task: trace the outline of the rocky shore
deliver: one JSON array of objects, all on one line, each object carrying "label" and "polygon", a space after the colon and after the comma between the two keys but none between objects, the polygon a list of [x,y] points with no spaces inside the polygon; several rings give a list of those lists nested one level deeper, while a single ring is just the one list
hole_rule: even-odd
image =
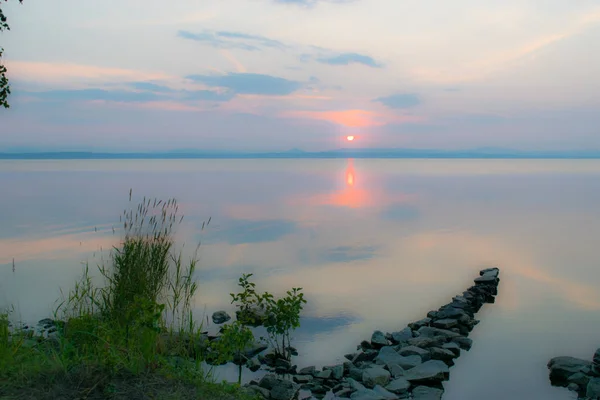
[{"label": "rocky shore", "polygon": [[[337,365],[325,366],[320,370],[313,366],[298,370],[290,361],[278,358],[266,345],[258,342],[246,349],[242,356],[234,360],[237,365],[243,364],[252,371],[265,370],[269,373],[257,381],[252,381],[245,386],[247,390],[270,400],[291,400],[299,397],[320,399],[349,398],[357,400],[376,400],[411,399],[430,400],[441,399],[444,390],[442,382],[449,379],[449,369],[464,350],[468,351],[472,344],[469,334],[479,322],[474,316],[484,304],[494,302],[500,278],[498,268],[483,269],[472,286],[437,310],[430,311],[425,318],[411,323],[402,330],[389,333],[374,331],[369,340],[365,340],[357,346],[356,352],[344,355],[347,361]],[[23,346],[34,347],[43,343],[58,344],[60,332],[69,328],[66,323],[44,318],[35,326],[22,326],[14,329],[24,336]],[[219,337],[205,333],[197,337],[181,337],[165,334],[160,336],[165,348],[169,348],[169,341],[175,341],[190,349],[189,359],[201,356],[210,364],[216,361],[210,344]],[[232,319],[225,311],[218,311],[212,315],[213,323],[219,325]],[[179,356],[173,356],[173,362],[177,365],[188,361]],[[298,355],[291,347],[292,354]]]},{"label": "rocky shore", "polygon": [[591,361],[565,356],[552,358],[547,364],[549,371],[550,381],[553,386],[567,387],[568,389],[577,393],[580,399],[600,400],[600,347],[596,351]]},{"label": "rocky shore", "polygon": [[[345,355],[347,361],[342,364],[323,367],[320,371],[313,366],[296,371],[294,366],[280,366],[277,372],[288,373],[289,380],[272,373],[266,375],[259,381],[253,381],[246,385],[248,390],[258,393],[266,399],[279,400],[290,400],[296,398],[301,390],[306,391],[308,397],[332,399],[337,398],[349,398],[357,400],[382,400],[405,399],[433,400],[441,398],[444,391],[442,382],[449,379],[449,370],[463,350],[468,351],[473,343],[467,336],[479,322],[473,317],[485,303],[493,303],[499,282],[499,268],[490,268],[481,271],[474,285],[437,310],[428,312],[427,317],[412,323],[400,331],[389,333],[374,331],[369,341],[363,341],[357,348],[357,352]],[[260,367],[266,358],[259,355],[257,361],[248,361]]]}]

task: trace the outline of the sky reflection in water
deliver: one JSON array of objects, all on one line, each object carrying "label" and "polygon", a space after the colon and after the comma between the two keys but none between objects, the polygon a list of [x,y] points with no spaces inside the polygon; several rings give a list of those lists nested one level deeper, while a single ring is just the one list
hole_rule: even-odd
[{"label": "sky reflection in water", "polygon": [[[447,302],[467,287],[480,267],[499,265],[502,279],[496,304],[484,306],[479,316],[482,321],[473,332],[474,349],[463,354],[452,369],[445,399],[570,398],[566,391],[549,386],[545,364],[551,356],[568,355],[589,358],[600,344],[594,332],[600,331],[600,256],[596,250],[600,229],[598,178],[600,174],[600,161],[387,160],[180,160],[166,161],[116,161],[0,162],[0,180],[9,184],[0,213],[0,304],[15,303],[25,320],[46,317],[59,293],[58,288],[68,289],[82,270],[81,261],[88,260],[93,268],[119,238],[118,216],[127,205],[128,189],[133,186],[134,195],[161,198],[176,197],[186,218],[177,233],[188,254],[201,242],[200,288],[196,301],[198,316],[220,309],[232,309],[228,299],[241,273],[253,272],[260,289],[278,293],[295,286],[303,287],[309,301],[303,326],[295,335],[300,367],[312,364],[325,365],[337,362],[375,329],[396,330]],[[211,216],[211,225],[201,233],[200,226]],[[12,258],[16,263],[16,273],[12,273]]]}]

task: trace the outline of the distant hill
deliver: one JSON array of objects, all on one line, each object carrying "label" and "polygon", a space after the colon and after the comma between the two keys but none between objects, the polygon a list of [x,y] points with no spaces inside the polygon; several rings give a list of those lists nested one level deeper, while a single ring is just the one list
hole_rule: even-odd
[{"label": "distant hill", "polygon": [[350,149],[346,148],[319,152],[309,152],[298,149],[293,149],[281,152],[241,152],[214,150],[181,149],[164,152],[139,152],[119,153],[97,152],[42,152],[0,153],[0,159],[24,160],[31,159],[57,160],[72,159],[278,159],[304,159],[345,158],[430,159],[600,159],[600,151],[525,151],[491,148],[464,150],[408,149]]}]

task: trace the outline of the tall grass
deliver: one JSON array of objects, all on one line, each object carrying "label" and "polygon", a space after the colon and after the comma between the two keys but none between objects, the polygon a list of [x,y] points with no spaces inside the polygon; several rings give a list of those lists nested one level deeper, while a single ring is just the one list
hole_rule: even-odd
[{"label": "tall grass", "polygon": [[[81,278],[61,300],[55,311],[55,318],[65,322],[58,324],[58,335],[52,340],[45,340],[43,348],[34,344],[25,357],[30,362],[18,366],[15,347],[16,340],[10,340],[7,315],[0,315],[0,357],[6,357],[0,365],[0,378],[20,377],[22,382],[37,378],[28,372],[41,370],[28,364],[43,365],[59,374],[54,376],[72,376],[73,371],[88,371],[77,380],[96,391],[113,377],[123,373],[144,374],[160,372],[161,376],[178,377],[197,383],[207,379],[201,368],[202,324],[195,323],[192,313],[192,302],[198,287],[193,277],[197,262],[198,245],[188,261],[184,260],[183,249],[177,250],[174,243],[174,232],[183,219],[175,199],[165,201],[145,198],[135,207],[125,211],[121,217],[123,236],[120,244],[112,249],[109,261],[98,266],[99,277],[104,285],[97,285],[86,264]],[[174,368],[170,361],[175,357],[187,360],[192,353],[196,360]]]}]

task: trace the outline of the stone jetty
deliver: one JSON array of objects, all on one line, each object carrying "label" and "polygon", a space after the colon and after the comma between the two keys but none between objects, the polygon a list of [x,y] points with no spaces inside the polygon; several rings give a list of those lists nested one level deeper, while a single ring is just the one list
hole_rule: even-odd
[{"label": "stone jetty", "polygon": [[598,348],[595,353],[591,361],[565,356],[552,358],[548,363],[550,381],[553,386],[567,387],[568,389],[577,393],[579,399],[600,400],[600,348]]},{"label": "stone jetty", "polygon": [[449,379],[449,369],[464,350],[468,351],[472,345],[472,340],[468,338],[469,334],[479,322],[474,316],[485,303],[493,303],[496,295],[499,282],[499,268],[489,268],[480,271],[480,276],[474,280],[475,284],[461,294],[454,297],[451,302],[434,311],[430,311],[425,318],[411,323],[400,331],[388,333],[374,331],[370,339],[359,344],[356,352],[345,355],[347,361],[342,364],[323,367],[320,371],[314,367],[304,368],[297,372],[293,366],[287,372],[292,380],[281,378],[274,374],[267,374],[259,381],[253,381],[246,385],[247,389],[260,395],[266,399],[279,400],[290,400],[296,398],[302,389],[308,393],[308,397],[329,399],[346,398],[357,400],[377,400],[410,399],[430,400],[441,399],[444,390],[442,382]]}]

